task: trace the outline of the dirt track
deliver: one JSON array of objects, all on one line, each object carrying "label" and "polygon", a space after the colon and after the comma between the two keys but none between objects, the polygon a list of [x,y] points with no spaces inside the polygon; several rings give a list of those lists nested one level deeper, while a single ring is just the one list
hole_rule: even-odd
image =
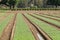
[{"label": "dirt track", "polygon": [[51,38],[43,31],[35,24],[33,23],[23,14],[25,22],[27,23],[29,27],[35,38],[35,40],[51,40]]},{"label": "dirt track", "polygon": [[11,35],[12,37],[11,33],[12,35],[12,30],[13,30],[16,18],[17,14],[16,13],[7,25],[5,29],[4,29],[2,34],[0,38],[0,40],[11,40]]}]

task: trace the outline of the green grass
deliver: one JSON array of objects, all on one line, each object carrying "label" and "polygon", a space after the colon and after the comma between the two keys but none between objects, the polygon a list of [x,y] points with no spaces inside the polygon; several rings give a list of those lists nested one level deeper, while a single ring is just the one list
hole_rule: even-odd
[{"label": "green grass", "polygon": [[10,14],[9,16],[2,21],[0,23],[0,35],[1,35],[4,29],[7,25],[11,18],[12,18],[13,14]]},{"label": "green grass", "polygon": [[29,29],[29,28],[25,22],[22,16],[23,15],[19,13],[17,16],[16,27],[14,36],[13,40],[35,40],[33,35],[32,34],[32,33]]},{"label": "green grass", "polygon": [[34,23],[35,23],[42,29],[54,40],[60,40],[60,30],[58,30],[52,26],[46,23],[35,18],[27,14],[24,14]]},{"label": "green grass", "polygon": [[[42,15],[47,17],[54,18],[60,20],[60,18],[50,16],[46,15]],[[40,14],[39,13],[39,15],[40,15]]]},{"label": "green grass", "polygon": [[0,17],[5,15],[5,13],[0,13]]},{"label": "green grass", "polygon": [[0,14],[2,12],[3,13],[7,12],[5,11],[7,10],[0,10]]},{"label": "green grass", "polygon": [[51,14],[51,15],[60,17],[60,14]]},{"label": "green grass", "polygon": [[60,14],[58,13],[52,13],[48,15],[56,16],[60,16]]},{"label": "green grass", "polygon": [[60,22],[57,21],[52,19],[41,17],[43,16],[37,16],[39,15],[31,14],[33,15],[44,20],[48,21],[49,22],[57,25],[60,26]]}]

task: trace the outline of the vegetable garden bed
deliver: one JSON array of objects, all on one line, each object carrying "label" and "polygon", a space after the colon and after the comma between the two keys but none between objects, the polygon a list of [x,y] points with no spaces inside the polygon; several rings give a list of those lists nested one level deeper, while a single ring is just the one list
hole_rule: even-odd
[{"label": "vegetable garden bed", "polygon": [[[45,11],[44,12],[43,11],[41,12],[41,11],[34,11],[34,12],[33,11],[23,11],[21,10],[21,11],[17,11],[17,12],[16,11],[7,11],[7,13],[6,13],[6,10],[5,13],[3,12],[0,13],[0,40],[4,38],[4,40],[47,40],[50,39],[50,40],[60,40],[60,18],[59,17],[60,14],[58,13],[57,15],[54,10],[54,13],[53,12],[51,14],[49,14],[50,12],[44,13]],[[6,34],[6,35],[3,34]],[[49,16],[49,15],[51,15]],[[6,26],[8,26],[6,27]],[[5,38],[7,38],[5,39]],[[24,9],[25,10],[25,9]],[[58,12],[58,11],[57,11]],[[54,13],[55,13],[55,14]],[[11,21],[12,20],[12,21]],[[15,27],[15,28],[14,27]],[[7,36],[6,35],[7,35]],[[5,37],[6,36],[6,37]]]}]

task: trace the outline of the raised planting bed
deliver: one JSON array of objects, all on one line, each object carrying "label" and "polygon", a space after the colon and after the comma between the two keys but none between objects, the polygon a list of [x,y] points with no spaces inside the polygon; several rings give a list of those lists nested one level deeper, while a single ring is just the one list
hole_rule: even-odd
[{"label": "raised planting bed", "polygon": [[50,17],[42,15],[37,14],[35,15],[41,16],[45,18],[46,18],[58,21],[59,23],[60,21],[60,20],[55,18]]},{"label": "raised planting bed", "polygon": [[42,12],[43,13],[40,12],[39,14],[45,14],[53,16],[60,16],[60,12],[56,11],[45,11],[44,13]]},{"label": "raised planting bed", "polygon": [[33,14],[31,14],[39,18],[51,23],[60,27],[60,22],[58,22],[58,21],[47,18],[44,18],[44,17]]},{"label": "raised planting bed", "polygon": [[4,13],[0,13],[0,17],[4,16],[6,14]]},{"label": "raised planting bed", "polygon": [[45,32],[53,39],[51,40],[60,40],[60,30],[58,30],[51,25],[49,25],[49,24],[37,19],[27,14],[25,14],[29,20],[30,20],[34,23],[36,24]]},{"label": "raised planting bed", "polygon": [[11,14],[8,13],[0,13],[0,22],[4,20],[4,19]]},{"label": "raised planting bed", "polygon": [[[41,13],[39,14],[46,15],[53,17],[60,18],[60,16],[59,16],[48,14]],[[60,15],[59,13],[58,15]]]},{"label": "raised planting bed", "polygon": [[0,13],[5,13],[7,11],[5,10],[0,10]]},{"label": "raised planting bed", "polygon": [[34,36],[33,35],[28,26],[25,22],[23,18],[22,14],[18,13],[20,14],[17,15],[16,24],[15,32],[13,40],[35,40]]},{"label": "raised planting bed", "polygon": [[53,18],[59,20],[60,20],[60,18],[54,17],[44,14],[38,14],[36,15],[41,15],[46,17]]},{"label": "raised planting bed", "polygon": [[[13,14],[10,14],[10,15],[6,17],[3,21],[0,22],[0,37],[4,29],[7,25],[9,21],[13,16]],[[2,20],[2,19],[1,18],[1,20]]]}]

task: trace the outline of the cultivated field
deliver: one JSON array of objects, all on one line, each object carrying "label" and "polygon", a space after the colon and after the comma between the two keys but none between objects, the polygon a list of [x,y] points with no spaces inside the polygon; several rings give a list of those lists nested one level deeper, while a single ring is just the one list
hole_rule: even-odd
[{"label": "cultivated field", "polygon": [[52,10],[44,10],[38,11],[34,11],[30,10],[32,11],[0,11],[0,40],[60,40],[60,10],[54,10],[56,11]]}]

